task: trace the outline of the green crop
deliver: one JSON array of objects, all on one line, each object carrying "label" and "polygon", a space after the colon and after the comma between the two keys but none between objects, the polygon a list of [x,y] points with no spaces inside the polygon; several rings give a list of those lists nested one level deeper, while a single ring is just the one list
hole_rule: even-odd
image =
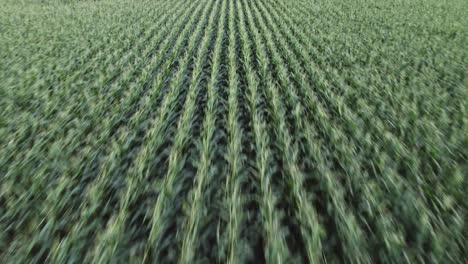
[{"label": "green crop", "polygon": [[466,174],[468,170],[467,85],[467,9],[464,0],[331,1],[279,0],[99,0],[0,0],[0,259],[0,263],[465,263],[468,259],[466,216],[468,208]]}]

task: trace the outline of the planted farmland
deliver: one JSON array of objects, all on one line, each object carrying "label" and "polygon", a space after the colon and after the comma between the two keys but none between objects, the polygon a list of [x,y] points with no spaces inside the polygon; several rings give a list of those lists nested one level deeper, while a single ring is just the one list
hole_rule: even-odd
[{"label": "planted farmland", "polygon": [[468,258],[466,217],[468,206],[466,174],[468,167],[467,91],[466,4],[463,0],[362,1],[248,0],[136,0],[66,1],[0,0],[0,225],[0,263],[8,263],[308,263],[459,263]]}]

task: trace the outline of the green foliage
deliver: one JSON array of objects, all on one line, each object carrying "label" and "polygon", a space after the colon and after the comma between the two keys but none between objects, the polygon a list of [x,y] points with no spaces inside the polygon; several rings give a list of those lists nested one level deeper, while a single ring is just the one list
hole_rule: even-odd
[{"label": "green foliage", "polygon": [[459,263],[466,259],[467,184],[464,176],[468,168],[466,51],[467,35],[463,20],[467,15],[464,1],[407,1],[203,0],[199,1],[137,0],[64,1],[5,0],[0,11],[0,212],[0,263],[147,263]]}]

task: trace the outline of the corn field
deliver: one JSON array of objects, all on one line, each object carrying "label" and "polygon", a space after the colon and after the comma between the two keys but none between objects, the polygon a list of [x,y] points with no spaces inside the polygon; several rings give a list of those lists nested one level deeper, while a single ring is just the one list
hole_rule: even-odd
[{"label": "corn field", "polygon": [[0,263],[462,263],[468,260],[467,193],[468,150],[467,103],[468,35],[466,2],[462,0],[346,0],[172,0],[15,0],[0,0]]}]

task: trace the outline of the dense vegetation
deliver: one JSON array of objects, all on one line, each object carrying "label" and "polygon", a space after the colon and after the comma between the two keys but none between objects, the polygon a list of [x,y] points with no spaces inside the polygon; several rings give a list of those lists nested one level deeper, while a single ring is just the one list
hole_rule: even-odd
[{"label": "dense vegetation", "polygon": [[459,263],[467,259],[467,184],[465,177],[468,170],[467,87],[467,10],[464,0],[409,0],[403,1],[365,0],[202,0],[198,1],[140,0],[64,1],[0,0],[0,263],[156,262],[289,263]]}]

